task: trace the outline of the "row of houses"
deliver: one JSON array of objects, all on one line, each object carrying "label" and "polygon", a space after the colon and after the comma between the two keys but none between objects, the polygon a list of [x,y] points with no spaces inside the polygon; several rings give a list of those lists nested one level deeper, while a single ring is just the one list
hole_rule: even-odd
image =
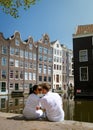
[{"label": "row of houses", "polygon": [[14,92],[18,92],[29,93],[30,90],[34,84],[39,84],[43,82],[48,82],[51,86],[52,89],[58,89],[56,90],[62,89],[67,90],[67,89],[69,85],[73,86],[73,61],[72,63],[73,54],[72,50],[68,49],[67,47],[62,44],[57,40],[53,42],[50,42],[50,39],[48,35],[46,34],[43,35],[41,39],[35,42],[32,37],[29,37],[27,40],[23,41],[22,40],[19,32],[15,32],[14,35],[9,38],[6,39],[3,35],[4,34],[0,33],[0,95],[10,94]]}]

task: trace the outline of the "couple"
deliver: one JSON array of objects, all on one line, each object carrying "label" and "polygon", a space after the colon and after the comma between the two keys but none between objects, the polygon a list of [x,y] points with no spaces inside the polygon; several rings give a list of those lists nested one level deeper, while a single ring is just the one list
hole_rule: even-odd
[{"label": "couple", "polygon": [[[44,117],[44,113],[46,113],[46,118],[50,121],[55,121],[53,122],[59,121],[63,121],[64,119],[64,112],[62,106],[62,98],[56,93],[54,93],[50,92],[50,85],[46,83],[42,83],[39,87],[39,85],[34,85],[33,88],[33,93],[31,94],[30,95],[28,98],[24,109],[23,112],[24,117],[28,119],[35,119],[42,118]],[[40,94],[41,92],[42,90],[42,95],[43,94],[45,95],[41,98],[39,98],[38,94]]]}]

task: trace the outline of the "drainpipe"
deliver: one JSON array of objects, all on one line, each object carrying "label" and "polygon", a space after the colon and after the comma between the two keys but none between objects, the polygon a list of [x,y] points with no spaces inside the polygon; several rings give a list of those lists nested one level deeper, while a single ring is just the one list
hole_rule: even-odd
[{"label": "drainpipe", "polygon": [[10,80],[9,76],[10,78],[9,74],[10,68],[9,67],[10,55],[10,44],[9,42],[8,49],[8,58],[7,56],[8,62],[8,66],[7,77],[8,75],[7,81],[8,93],[9,96],[9,84]]}]

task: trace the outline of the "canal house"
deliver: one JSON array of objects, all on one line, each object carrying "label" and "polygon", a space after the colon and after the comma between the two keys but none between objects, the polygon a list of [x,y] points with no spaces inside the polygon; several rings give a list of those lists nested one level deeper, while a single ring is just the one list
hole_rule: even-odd
[{"label": "canal house", "polygon": [[23,41],[22,42],[20,34],[19,32],[15,32],[14,35],[7,39],[4,37],[2,33],[0,33],[0,72],[0,95],[13,94],[18,94],[29,93],[31,89],[34,84],[38,84],[42,82],[47,82],[50,84],[52,84],[52,58],[53,54],[52,52],[52,48],[50,44],[49,36],[46,34],[43,35],[42,39],[36,42],[34,42],[32,37],[29,37],[27,40]]},{"label": "canal house", "polygon": [[36,49],[35,44],[32,37],[29,37],[27,40],[23,41],[21,39],[20,34],[19,32],[15,32],[14,35],[7,39],[4,38],[2,34],[0,34],[0,68],[0,73],[1,71],[0,78],[0,95],[16,93],[29,93],[29,90],[32,85],[32,84],[36,84]]},{"label": "canal house", "polygon": [[75,92],[74,90],[75,94],[75,98],[93,98],[93,24],[89,24],[91,25],[81,25],[77,27],[75,34],[73,34],[73,49],[74,65],[74,80]]}]

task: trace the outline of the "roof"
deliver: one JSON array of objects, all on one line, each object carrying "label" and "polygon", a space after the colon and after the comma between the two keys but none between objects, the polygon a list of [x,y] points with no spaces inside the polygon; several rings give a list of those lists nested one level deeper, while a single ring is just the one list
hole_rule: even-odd
[{"label": "roof", "polygon": [[93,33],[93,24],[88,24],[90,25],[80,25],[78,26],[74,35],[86,34],[90,34]]},{"label": "roof", "polygon": [[51,44],[55,44],[56,41],[57,43],[57,40],[53,41],[52,40]]}]

